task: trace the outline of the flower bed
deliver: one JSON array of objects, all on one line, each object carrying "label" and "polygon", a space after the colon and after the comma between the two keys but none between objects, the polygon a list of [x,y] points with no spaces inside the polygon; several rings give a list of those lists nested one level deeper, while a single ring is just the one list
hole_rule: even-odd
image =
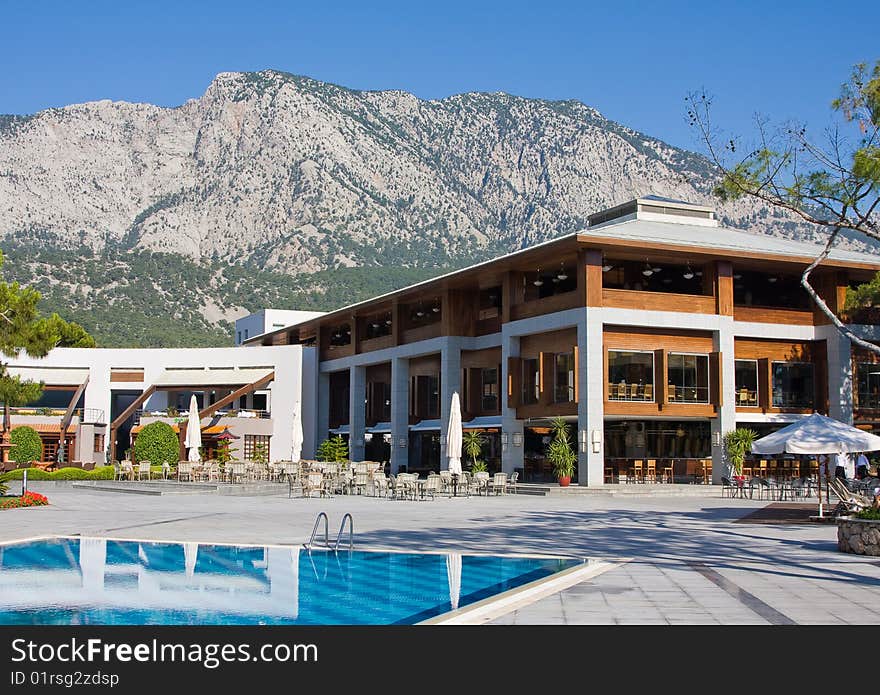
[{"label": "flower bed", "polygon": [[5,509],[40,506],[48,505],[48,500],[46,496],[30,491],[26,491],[24,495],[16,497],[9,497],[0,499],[0,510]]}]

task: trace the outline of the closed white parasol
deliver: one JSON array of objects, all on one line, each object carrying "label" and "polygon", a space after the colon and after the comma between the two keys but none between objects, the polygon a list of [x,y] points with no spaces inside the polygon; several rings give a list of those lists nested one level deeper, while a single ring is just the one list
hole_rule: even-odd
[{"label": "closed white parasol", "polygon": [[200,461],[200,456],[199,449],[202,445],[200,420],[197,400],[194,393],[191,398],[187,423],[187,428],[184,446],[188,449],[188,459],[191,463]]},{"label": "closed white parasol", "polygon": [[451,473],[456,474],[462,474],[461,458],[462,442],[462,422],[459,398],[458,392],[454,392],[452,397],[448,427],[447,432],[447,446],[448,468]]}]

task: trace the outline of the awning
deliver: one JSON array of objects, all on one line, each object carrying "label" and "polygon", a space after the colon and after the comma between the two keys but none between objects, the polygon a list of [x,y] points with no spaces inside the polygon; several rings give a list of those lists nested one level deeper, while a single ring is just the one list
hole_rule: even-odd
[{"label": "awning", "polygon": [[349,424],[343,424],[336,428],[328,430],[333,434],[349,434]]},{"label": "awning", "polygon": [[439,432],[442,428],[440,419],[433,419],[431,420],[423,420],[409,428],[410,431],[431,431],[435,430]]},{"label": "awning", "polygon": [[64,368],[42,367],[11,366],[6,369],[10,376],[18,376],[25,380],[30,380],[43,383],[47,386],[68,386],[72,388],[76,388],[85,382],[89,375],[89,368]]},{"label": "awning", "polygon": [[500,416],[484,416],[475,418],[462,424],[462,430],[488,429],[501,429],[502,425],[502,421]]},{"label": "awning", "polygon": [[182,388],[189,387],[193,388],[208,386],[240,386],[254,383],[274,372],[272,367],[254,368],[168,368],[154,381],[155,388],[168,388],[175,387]]},{"label": "awning", "polygon": [[380,422],[375,425],[366,429],[366,433],[377,434],[391,434],[391,422]]}]

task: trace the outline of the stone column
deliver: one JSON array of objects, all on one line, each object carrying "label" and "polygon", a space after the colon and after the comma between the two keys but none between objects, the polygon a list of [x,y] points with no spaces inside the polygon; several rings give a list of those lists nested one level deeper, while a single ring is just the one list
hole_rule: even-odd
[{"label": "stone column", "polygon": [[853,424],[853,403],[854,375],[852,370],[851,341],[832,326],[823,327],[826,335],[828,370],[828,388],[829,416],[849,424]]},{"label": "stone column", "polygon": [[736,428],[735,346],[733,323],[733,319],[721,317],[719,330],[713,332],[713,349],[722,353],[719,368],[721,376],[721,397],[722,403],[710,425],[711,434],[710,438],[712,459],[712,482],[719,485],[722,477],[728,474],[728,466],[723,444],[723,437],[725,433]]},{"label": "stone column", "polygon": [[[523,438],[524,430],[523,421],[516,418],[516,408],[509,408],[507,404],[508,362],[508,357],[518,357],[520,348],[520,338],[516,336],[506,336],[502,337],[501,376],[499,394],[502,418],[502,437],[507,437],[507,444],[502,443],[502,470],[510,475],[517,469],[524,470],[524,443]],[[514,445],[514,437],[518,437],[519,445]],[[515,394],[517,403],[521,394]]]},{"label": "stone column", "polygon": [[362,366],[354,366],[350,368],[349,393],[349,460],[354,461],[363,461],[365,454],[365,423],[366,369]]},{"label": "stone column", "polygon": [[447,452],[445,442],[449,419],[452,394],[457,391],[461,398],[461,340],[457,337],[451,337],[445,340],[441,353],[440,396],[441,429],[440,434],[440,453],[441,457],[440,468],[444,469],[448,468]]},{"label": "stone column", "polygon": [[327,372],[319,372],[317,376],[317,390],[315,426],[316,430],[314,439],[315,443],[315,451],[309,451],[303,450],[302,455],[303,458],[315,458],[317,447],[329,436],[330,402],[330,374]]},{"label": "stone column", "polygon": [[587,308],[577,326],[578,346],[578,425],[576,435],[578,454],[578,485],[599,486],[604,485],[604,389],[603,326],[600,308]]},{"label": "stone column", "polygon": [[[408,358],[392,358],[391,363],[391,452],[390,467],[392,473],[397,473],[401,466],[406,466],[408,462],[409,430],[409,389],[410,385],[409,362]],[[399,445],[403,442],[404,446]]]}]

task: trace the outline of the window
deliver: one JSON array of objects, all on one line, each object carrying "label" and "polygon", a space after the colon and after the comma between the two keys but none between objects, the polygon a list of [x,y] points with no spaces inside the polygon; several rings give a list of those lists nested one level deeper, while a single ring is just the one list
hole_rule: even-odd
[{"label": "window", "polygon": [[539,399],[540,379],[538,359],[523,359],[522,364],[522,404],[533,404],[538,403]]},{"label": "window", "polygon": [[96,453],[100,453],[104,452],[104,433],[94,433],[94,444],[93,451]]},{"label": "window", "polygon": [[574,393],[574,355],[571,353],[560,353],[555,355],[555,379],[554,402],[559,403],[573,402],[575,400]]},{"label": "window", "polygon": [[744,270],[734,267],[734,306],[747,306],[806,309],[812,305],[808,294],[801,285],[800,275],[786,275],[772,271],[752,271]]},{"label": "window", "polygon": [[608,350],[608,374],[609,400],[646,401],[654,401],[654,388],[653,370],[654,356],[652,352],[614,351]]},{"label": "window", "polygon": [[698,354],[670,353],[668,357],[667,378],[668,376],[667,397],[670,402],[695,403],[709,403],[708,355]]},{"label": "window", "polygon": [[439,417],[439,376],[435,375],[420,375],[415,378],[415,391],[416,397],[414,414],[417,418],[424,419],[434,419]]},{"label": "window", "polygon": [[264,411],[268,411],[268,394],[264,393],[254,393],[252,398],[253,408],[255,410]]},{"label": "window", "polygon": [[237,342],[240,343],[242,342],[242,335],[241,331],[238,331],[237,334]]},{"label": "window", "polygon": [[758,406],[758,364],[757,360],[735,360],[735,383],[736,397],[735,402],[737,407],[754,407]]},{"label": "window", "polygon": [[249,331],[250,330],[246,329],[244,331],[244,338],[247,339],[248,337]]},{"label": "window", "polygon": [[270,435],[246,435],[244,437],[244,448],[243,455],[245,460],[251,461],[259,459],[265,462],[269,462],[269,447]]},{"label": "window", "polygon": [[880,408],[880,364],[866,363],[859,363],[857,366],[857,407],[864,409],[875,409]]},{"label": "window", "polygon": [[485,412],[494,412],[498,410],[498,370],[495,368],[486,368],[481,370],[482,393],[481,410]]},{"label": "window", "polygon": [[774,362],[772,366],[772,379],[773,383],[772,400],[773,407],[807,409],[813,407],[815,394],[814,390],[813,367],[812,363]]},{"label": "window", "polygon": [[639,291],[699,295],[704,293],[703,275],[702,266],[689,264],[681,265],[648,259],[641,261],[605,259],[603,266],[602,280],[603,288]]}]

